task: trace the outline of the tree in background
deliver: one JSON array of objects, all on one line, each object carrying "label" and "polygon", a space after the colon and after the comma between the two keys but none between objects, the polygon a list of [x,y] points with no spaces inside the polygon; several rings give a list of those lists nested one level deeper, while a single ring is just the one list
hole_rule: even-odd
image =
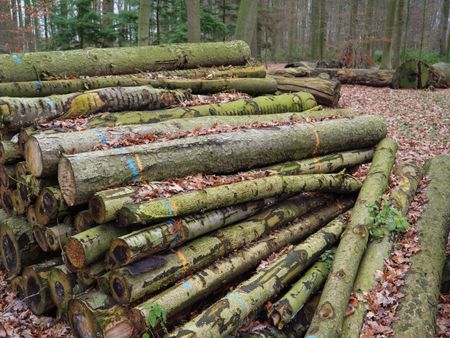
[{"label": "tree in background", "polygon": [[440,26],[439,47],[439,51],[441,56],[446,58],[449,59],[449,49],[448,42],[450,39],[450,34],[448,38],[447,37],[448,28],[449,12],[450,0],[443,0],[443,1],[440,20]]},{"label": "tree in background", "polygon": [[139,8],[138,35],[138,46],[145,46],[149,45],[150,20],[151,10],[151,0],[140,0]]},{"label": "tree in background", "polygon": [[327,20],[328,16],[327,9],[326,0],[320,0],[320,23],[319,44],[319,59],[322,60],[325,58],[326,48],[327,26]]},{"label": "tree in background", "polygon": [[200,26],[200,0],[186,0],[187,22],[188,42],[200,42],[201,35]]},{"label": "tree in background", "polygon": [[396,17],[395,30],[395,34],[392,47],[393,51],[392,60],[392,65],[395,69],[396,68],[400,65],[400,54],[402,43],[402,32],[404,24],[403,18],[404,0],[397,0]]},{"label": "tree in background", "polygon": [[387,15],[384,32],[383,51],[381,66],[381,68],[392,68],[391,51],[392,39],[394,22],[395,18],[396,0],[387,0]]},{"label": "tree in background", "polygon": [[315,1],[313,0],[311,6],[311,20],[312,24],[311,39],[311,58],[315,60],[318,59],[319,55],[320,33],[320,1],[318,0]]},{"label": "tree in background", "polygon": [[239,11],[237,18],[236,27],[234,35],[234,38],[245,41],[250,45],[252,44],[253,38],[256,31],[257,20],[258,6],[258,0],[240,0]]}]

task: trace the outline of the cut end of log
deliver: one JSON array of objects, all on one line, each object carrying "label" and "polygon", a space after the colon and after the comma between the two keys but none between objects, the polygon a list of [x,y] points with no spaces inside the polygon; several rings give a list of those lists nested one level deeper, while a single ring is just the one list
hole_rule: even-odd
[{"label": "cut end of log", "polygon": [[13,194],[10,190],[6,189],[1,189],[1,195],[2,203],[1,203],[3,208],[8,215],[12,215],[14,212],[14,198]]},{"label": "cut end of log", "polygon": [[44,313],[46,309],[46,303],[45,296],[46,294],[45,289],[49,287],[41,284],[39,277],[34,269],[25,269],[23,274],[25,290],[26,298],[27,303],[33,313],[37,315],[40,315]]},{"label": "cut end of log", "polygon": [[91,312],[84,303],[75,298],[75,299],[70,300],[68,308],[67,317],[73,332],[76,337],[83,338],[93,338],[97,337],[96,333],[95,322],[94,318],[92,316]]},{"label": "cut end of log", "polygon": [[94,226],[95,222],[90,211],[89,210],[85,210],[76,214],[74,218],[74,226],[76,230],[76,232],[81,232],[86,230]]},{"label": "cut end of log", "polygon": [[25,159],[28,167],[33,176],[37,177],[41,177],[43,173],[44,167],[42,157],[42,152],[38,142],[34,138],[29,138],[25,146]]},{"label": "cut end of log", "polygon": [[73,292],[72,288],[72,284],[68,278],[67,274],[59,269],[53,269],[50,274],[48,279],[49,283],[50,294],[53,301],[59,310],[60,309],[65,310],[69,301],[72,297]]},{"label": "cut end of log", "polygon": [[58,182],[64,199],[69,206],[73,206],[77,203],[76,198],[76,183],[75,178],[70,161],[66,158],[62,157],[60,160],[58,167]]},{"label": "cut end of log", "polygon": [[59,243],[58,238],[54,232],[52,231],[46,231],[45,234],[46,240],[49,247],[51,249],[54,251],[58,250],[59,246],[60,247]]},{"label": "cut end of log", "polygon": [[10,187],[9,186],[10,179],[9,174],[5,165],[0,165],[0,185],[6,188]]},{"label": "cut end of log", "polygon": [[42,193],[42,205],[44,213],[48,215],[52,215],[58,212],[58,203],[52,193],[45,189]]},{"label": "cut end of log", "polygon": [[22,276],[18,276],[14,278],[13,278],[11,282],[10,287],[11,292],[16,293],[17,297],[22,300],[25,298],[25,290]]},{"label": "cut end of log", "polygon": [[127,245],[126,242],[120,239],[116,239],[112,241],[109,255],[113,261],[117,264],[122,266],[127,264],[130,263],[131,256]]},{"label": "cut end of log", "polygon": [[16,275],[20,273],[21,267],[19,248],[15,245],[16,241],[14,237],[15,237],[10,231],[9,227],[2,226],[0,231],[1,239],[1,254],[4,265],[10,275]]},{"label": "cut end of log", "polygon": [[134,218],[135,218],[134,215],[125,208],[123,208],[119,210],[117,214],[117,222],[119,226],[126,226],[138,223]]},{"label": "cut end of log", "polygon": [[124,276],[118,275],[112,275],[110,279],[110,287],[111,293],[116,302],[120,304],[128,304],[130,301],[130,297],[131,297],[129,288],[126,279],[122,277]]},{"label": "cut end of log", "polygon": [[38,223],[35,211],[35,209],[34,205],[33,205],[29,207],[27,211],[27,221],[32,225],[37,225]]},{"label": "cut end of log", "polygon": [[72,238],[69,238],[66,245],[66,256],[70,263],[74,268],[79,269],[85,266],[86,262],[86,257],[84,249],[80,242]]},{"label": "cut end of log", "polygon": [[45,230],[43,226],[41,225],[34,225],[32,230],[34,238],[41,249],[45,252],[49,252],[50,250],[49,246],[47,243],[45,234]]},{"label": "cut end of log", "polygon": [[103,224],[105,221],[105,204],[103,203],[103,199],[98,197],[99,196],[94,196],[90,199],[89,204],[89,209],[91,213],[92,217],[97,224]]}]

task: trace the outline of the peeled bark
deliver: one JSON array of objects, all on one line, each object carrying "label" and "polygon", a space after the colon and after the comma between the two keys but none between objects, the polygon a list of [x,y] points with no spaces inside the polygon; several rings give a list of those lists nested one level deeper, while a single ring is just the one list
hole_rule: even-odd
[{"label": "peeled bark", "polygon": [[164,250],[170,248],[177,247],[189,240],[199,237],[205,234],[247,218],[259,211],[275,203],[278,199],[272,199],[260,200],[214,210],[208,212],[182,218],[176,218],[153,226],[148,228],[141,229],[118,238],[112,241],[109,253],[109,255],[114,262],[119,265],[126,265],[139,259]]},{"label": "peeled bark", "polygon": [[55,258],[50,260],[37,264],[26,267],[23,273],[23,280],[25,288],[26,301],[32,312],[37,315],[40,315],[55,307],[50,295],[50,290],[48,284],[48,275],[51,269],[61,264],[62,262],[61,258]]},{"label": "peeled bark", "polygon": [[76,231],[73,226],[69,224],[62,223],[45,229],[45,238],[50,250],[55,251],[61,251],[71,235]]},{"label": "peeled bark", "polygon": [[73,154],[91,151],[97,145],[101,143],[112,144],[128,137],[151,135],[162,137],[168,134],[175,135],[201,128],[209,129],[219,125],[237,126],[250,124],[256,122],[287,121],[309,122],[309,118],[322,118],[332,116],[353,117],[357,114],[351,109],[341,109],[337,110],[328,110],[298,113],[289,113],[258,115],[230,116],[206,116],[202,117],[170,120],[164,122],[139,125],[121,126],[110,128],[97,128],[80,131],[64,133],[36,133],[30,136],[25,148],[25,158],[32,174],[38,177],[56,175],[59,161],[63,154]]},{"label": "peeled bark", "polygon": [[360,147],[370,147],[386,135],[386,125],[383,119],[377,116],[361,116],[350,120],[346,119],[320,122],[311,124],[297,124],[272,128],[256,129],[206,136],[191,137],[164,142],[74,155],[65,155],[60,161],[58,171],[58,179],[64,198],[69,205],[80,204],[87,201],[94,193],[118,184],[122,185],[142,179],[152,181],[176,176],[180,177],[199,172],[207,174],[222,174],[250,169],[254,167],[290,160],[297,160],[313,156],[351,149],[356,144]]},{"label": "peeled bark", "polygon": [[336,106],[340,97],[340,81],[325,79],[318,77],[291,78],[287,77],[273,76],[277,83],[277,89],[282,92],[296,92],[300,91],[309,93],[313,95],[317,102],[319,104],[327,106]]},{"label": "peeled bark", "polygon": [[118,218],[119,223],[123,225],[138,224],[149,224],[175,216],[182,216],[202,211],[207,211],[260,199],[290,194],[315,191],[348,193],[358,191],[361,186],[361,182],[351,176],[342,174],[313,174],[309,175],[285,176],[277,175],[208,188],[201,190],[178,194],[167,198],[160,198],[137,204],[128,204],[119,211]]},{"label": "peeled bark", "polygon": [[[166,312],[168,319],[186,309],[236,278],[257,267],[261,261],[272,253],[280,250],[287,245],[297,242],[309,234],[315,231],[352,206],[353,199],[341,199],[336,202],[330,202],[327,206],[305,216],[298,222],[277,231],[276,235],[267,237],[212,265],[168,289],[158,294],[132,309],[133,315],[121,320],[132,322],[139,333],[144,330],[149,313],[148,304],[160,304]],[[114,333],[114,324],[105,330],[110,333]]]},{"label": "peeled bark", "polygon": [[228,42],[220,42],[189,44],[175,44],[156,46],[118,48],[58,51],[4,55],[0,56],[0,82],[27,81],[34,81],[51,77],[91,76],[129,74],[141,71],[152,71],[202,67],[209,67],[215,65],[244,65],[250,56],[250,48],[244,41],[230,41]]},{"label": "peeled bark", "polygon": [[450,226],[450,156],[441,155],[434,158],[426,164],[426,172],[430,180],[426,191],[428,199],[427,207],[417,225],[420,240],[421,250],[412,257],[412,266],[405,279],[404,285],[400,290],[406,295],[401,300],[396,313],[397,320],[393,322],[394,337],[435,337],[436,331],[436,321],[437,305],[439,301],[440,289],[443,268],[445,263],[445,252]]},{"label": "peeled bark", "polygon": [[110,282],[112,294],[116,301],[122,304],[130,303],[160,289],[213,262],[217,259],[235,250],[267,233],[271,230],[280,227],[305,213],[312,208],[322,205],[327,201],[322,197],[309,197],[299,196],[284,201],[254,216],[247,220],[225,228],[221,229],[197,239],[182,246],[174,253],[163,255],[154,255],[132,264],[112,271]]},{"label": "peeled bark", "polygon": [[384,139],[378,145],[367,176],[364,182],[355,205],[347,228],[336,251],[331,271],[324,288],[318,308],[308,331],[306,335],[325,337],[336,337],[340,335],[349,298],[358,271],[358,267],[367,245],[369,235],[367,225],[370,214],[368,207],[378,201],[387,187],[397,148],[395,141],[391,139]]},{"label": "peeled bark", "polygon": [[84,210],[77,213],[74,218],[74,225],[76,232],[81,232],[91,228],[96,225],[91,213],[89,210]]},{"label": "peeled bark", "polygon": [[[383,271],[383,265],[392,248],[392,235],[388,233],[380,240],[373,240],[369,243],[368,247],[360,264],[355,282],[353,286],[353,292],[358,299],[362,300],[365,294],[371,290],[376,280],[376,271]],[[403,215],[406,215],[409,205],[415,194],[421,175],[420,168],[413,162],[402,162],[397,169],[397,175],[399,178],[399,184],[392,190],[390,203]],[[359,301],[354,307],[354,312],[345,318],[342,330],[342,336],[350,338],[359,338],[367,309],[365,302]]]},{"label": "peeled bark", "polygon": [[31,125],[38,121],[60,118],[66,119],[87,116],[97,113],[108,111],[141,110],[146,109],[151,110],[165,108],[177,104],[192,97],[187,91],[173,91],[154,88],[150,86],[139,86],[137,87],[115,87],[103,88],[85,92],[81,92],[61,95],[56,95],[40,98],[22,98],[6,97],[0,98],[0,103],[1,123],[7,128],[11,130],[17,130]]},{"label": "peeled bark", "polygon": [[23,156],[22,152],[18,144],[10,141],[1,141],[0,144],[0,163],[3,164],[7,164],[14,163],[21,160]]},{"label": "peeled bark", "polygon": [[311,94],[299,92],[294,94],[286,94],[271,96],[263,96],[250,99],[242,99],[230,102],[218,104],[209,104],[197,106],[183,107],[153,111],[133,112],[103,113],[93,116],[87,124],[90,127],[103,127],[114,126],[119,123],[124,125],[135,124],[144,124],[164,121],[172,119],[219,115],[259,115],[292,112],[300,112],[315,107],[317,103]]},{"label": "peeled bark", "polygon": [[346,226],[342,219],[338,218],[296,246],[292,250],[276,259],[266,268],[258,272],[249,279],[240,284],[231,292],[190,321],[169,335],[169,337],[222,337],[233,335],[244,322],[247,317],[261,308],[270,299],[280,292],[283,287],[295,278],[327,248],[336,242]]}]

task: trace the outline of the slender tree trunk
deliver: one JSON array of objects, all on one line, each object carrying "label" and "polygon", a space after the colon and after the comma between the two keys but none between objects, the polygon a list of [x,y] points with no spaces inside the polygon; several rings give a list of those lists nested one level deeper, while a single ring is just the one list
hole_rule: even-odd
[{"label": "slender tree trunk", "polygon": [[311,18],[312,27],[311,34],[311,58],[313,61],[317,61],[320,51],[319,53],[320,31],[320,1],[318,0],[314,0],[312,1]]},{"label": "slender tree trunk", "polygon": [[253,36],[256,32],[255,27],[257,24],[258,0],[241,0],[240,3],[235,32],[234,37],[236,39],[246,41],[250,46],[253,40]]},{"label": "slender tree trunk", "polygon": [[395,14],[396,4],[397,0],[387,0],[387,15],[385,24],[383,48],[383,52],[382,59],[381,68],[392,68],[392,59],[391,57],[393,30],[395,18]]},{"label": "slender tree trunk", "polygon": [[[102,23],[104,26],[112,31],[113,29],[112,24],[113,26],[113,20],[112,16],[114,15],[114,0],[103,0],[102,3]],[[115,38],[112,34],[112,32],[105,37],[104,44],[105,47],[112,47],[114,44]]]},{"label": "slender tree trunk", "polygon": [[296,43],[297,45],[297,32],[296,28],[297,22],[297,1],[295,0],[290,0],[289,2],[290,20],[289,24],[288,43],[288,62],[290,62],[294,61],[294,54],[298,48],[297,49]]},{"label": "slender tree trunk", "polygon": [[393,41],[393,50],[392,65],[395,70],[400,64],[400,54],[402,43],[402,32],[404,24],[403,15],[404,4],[404,0],[397,0],[396,17],[395,31],[395,35]]},{"label": "slender tree trunk", "polygon": [[404,33],[404,37],[402,55],[402,61],[403,63],[406,59],[407,50],[408,42],[408,35],[410,16],[410,11],[411,3],[410,5],[411,0],[407,0],[406,9],[406,16],[404,28],[403,27]]},{"label": "slender tree trunk", "polygon": [[358,47],[358,13],[358,4],[359,0],[351,0],[350,19],[349,23],[350,25],[350,32],[351,48],[352,52],[351,59],[352,68],[356,68],[357,64],[356,55],[356,51]]},{"label": "slender tree trunk", "polygon": [[364,39],[365,51],[367,56],[372,57],[373,51],[373,26],[374,10],[375,0],[367,0],[366,10],[365,15],[365,35]]},{"label": "slender tree trunk", "polygon": [[200,42],[201,37],[200,22],[200,0],[185,0],[187,12],[187,22],[188,38],[188,42],[194,43],[196,42]]},{"label": "slender tree trunk", "polygon": [[140,0],[139,5],[138,29],[138,46],[147,46],[149,43],[150,20],[151,8],[151,0]]},{"label": "slender tree trunk", "polygon": [[320,23],[319,44],[319,59],[322,60],[325,58],[326,47],[327,31],[327,23],[328,17],[326,0],[320,0]]},{"label": "slender tree trunk", "polygon": [[449,14],[450,0],[443,0],[442,11],[441,9],[440,26],[440,35],[439,39],[440,55],[444,58],[447,54],[447,38],[448,24]]},{"label": "slender tree trunk", "polygon": [[426,22],[427,4],[427,0],[423,0],[422,15],[420,42],[419,47],[419,59],[421,59],[423,50],[425,33]]}]

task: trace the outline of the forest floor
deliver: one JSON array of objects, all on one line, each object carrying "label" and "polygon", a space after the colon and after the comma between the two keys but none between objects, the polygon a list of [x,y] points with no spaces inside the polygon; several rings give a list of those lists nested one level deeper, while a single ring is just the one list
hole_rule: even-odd
[{"label": "forest floor", "polygon": [[[412,159],[418,161],[422,164],[428,159],[438,154],[450,154],[450,89],[433,91],[403,90],[343,85],[339,107],[344,108],[353,108],[362,114],[376,114],[385,117],[389,125],[389,136],[395,138],[399,145],[397,160]],[[365,323],[363,337],[388,337],[392,335],[391,324],[394,319],[398,301],[402,298],[401,287],[404,276],[409,267],[411,255],[419,249],[418,237],[415,231],[415,224],[426,204],[423,192],[426,185],[426,177],[421,182],[419,192],[413,202],[408,214],[412,228],[406,233],[397,237],[392,255],[385,263],[384,271],[380,273],[378,283],[367,297],[370,309]],[[12,294],[7,291],[4,271],[0,275],[0,337],[22,337],[26,338],[37,337],[71,337],[68,326],[49,317],[33,315],[27,307]],[[442,295],[437,321],[438,338],[450,337],[450,294]],[[446,253],[450,256],[450,245]]]}]

